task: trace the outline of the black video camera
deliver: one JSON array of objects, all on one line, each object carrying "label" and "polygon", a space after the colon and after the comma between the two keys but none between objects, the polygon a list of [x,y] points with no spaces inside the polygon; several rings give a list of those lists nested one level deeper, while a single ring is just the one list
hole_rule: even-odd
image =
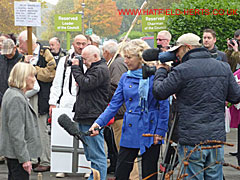
[{"label": "black video camera", "polygon": [[[143,52],[142,56],[145,61],[154,61],[158,60],[162,63],[169,62],[169,61],[173,61],[172,65],[175,66],[179,64],[178,58],[176,56],[176,52],[172,52],[166,51],[168,52],[164,52],[159,48],[155,48],[153,49],[148,49],[144,51]],[[145,64],[142,67],[143,80],[144,79],[146,79],[152,75],[154,75],[156,71],[156,67],[154,66],[149,66]]]},{"label": "black video camera", "polygon": [[234,39],[238,45],[238,47],[240,47],[240,43],[239,42],[236,38],[233,38],[228,41],[230,41],[230,45],[231,43],[234,47],[235,45],[233,41]]},{"label": "black video camera", "polygon": [[[84,73],[83,67],[83,63],[82,56],[80,55],[75,56],[74,58],[79,60],[79,66],[82,72]],[[68,59],[66,63],[67,63],[68,66],[72,66],[72,60],[70,59]]]},{"label": "black video camera", "polygon": [[[82,58],[81,55],[78,55],[73,58],[80,60],[79,61],[79,67],[81,63],[83,64]],[[72,60],[70,59],[67,60],[67,65],[70,66],[72,66]]]}]

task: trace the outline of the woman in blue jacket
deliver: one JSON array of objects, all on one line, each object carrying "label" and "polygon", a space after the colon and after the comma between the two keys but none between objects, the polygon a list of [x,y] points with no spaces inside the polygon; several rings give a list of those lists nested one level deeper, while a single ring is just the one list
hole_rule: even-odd
[{"label": "woman in blue jacket", "polygon": [[[110,103],[110,104],[94,123],[90,129],[93,133],[92,136],[96,136],[99,132],[93,129],[96,128],[105,126],[109,121],[117,112],[124,102],[126,106],[126,111],[124,117],[122,129],[122,134],[120,142],[120,148],[116,170],[115,175],[117,180],[124,180],[129,179],[129,175],[133,167],[134,161],[138,154],[139,150],[142,157],[142,178],[146,177],[153,173],[158,171],[157,163],[159,158],[160,147],[162,142],[158,136],[165,136],[167,129],[169,110],[169,104],[168,100],[158,101],[153,97],[152,90],[154,76],[152,76],[147,79],[142,79],[142,65],[143,61],[142,56],[143,51],[149,48],[149,47],[145,41],[138,39],[129,42],[123,47],[124,61],[127,64],[129,71],[123,74],[119,82],[118,87]],[[144,137],[141,135],[146,133],[155,134],[160,135],[155,137]],[[149,178],[150,179],[157,179],[157,174]]]}]

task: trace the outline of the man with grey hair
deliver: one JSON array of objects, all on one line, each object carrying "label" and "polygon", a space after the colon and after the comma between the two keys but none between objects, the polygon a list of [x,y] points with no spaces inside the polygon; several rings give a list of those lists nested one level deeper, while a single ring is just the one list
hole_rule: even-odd
[{"label": "man with grey hair", "polygon": [[163,30],[164,31],[160,31],[157,36],[157,45],[160,46],[163,51],[167,51],[170,47],[169,44],[171,40],[172,37],[169,31]]},{"label": "man with grey hair", "polygon": [[61,48],[61,42],[59,38],[55,37],[54,37],[50,39],[49,42],[50,50],[55,60],[57,66],[58,64],[58,63],[61,57],[62,57],[66,56],[66,52]]},{"label": "man with grey hair", "polygon": [[[48,133],[48,129],[46,121],[48,116],[49,108],[48,99],[49,101],[50,88],[55,75],[55,71],[56,65],[55,61],[49,49],[42,46],[41,44],[37,43],[37,38],[32,32],[32,45],[33,55],[26,55],[24,61],[33,65],[36,69],[37,73],[36,77],[38,83],[40,87],[40,92],[29,99],[34,109],[38,115],[38,121],[39,125],[41,142],[42,146],[42,154],[40,158],[40,162],[39,166],[33,169],[36,172],[42,172],[50,170],[50,137]],[[27,34],[26,30],[20,33],[18,38],[19,40],[19,46],[25,55],[28,53]]]},{"label": "man with grey hair", "polygon": [[[114,61],[113,62],[113,58],[118,49],[118,45],[115,41],[111,40],[107,41],[105,41],[103,45],[103,56],[107,63],[109,69],[111,81],[110,86],[111,94],[111,98],[118,86],[118,83],[123,73],[127,71],[128,70],[123,58],[122,58],[120,54],[117,55]],[[124,104],[119,110],[115,117],[114,123],[111,125],[112,129],[110,127],[104,129],[104,136],[107,143],[108,147],[108,156],[110,160],[110,165],[108,168],[108,173],[116,172],[115,171],[117,158],[117,154],[118,154],[115,149],[116,148],[114,143],[110,143],[114,141],[113,139],[112,141],[112,131],[113,129],[114,137],[117,148],[117,151],[119,151],[120,145],[119,147],[122,128],[123,118],[126,109]]]},{"label": "man with grey hair", "polygon": [[92,40],[92,45],[94,45],[98,47],[99,47],[100,43],[101,45],[101,41],[100,37],[95,34],[93,34],[90,36]]},{"label": "man with grey hair", "polygon": [[[88,131],[92,124],[105,109],[108,105],[109,99],[110,77],[108,68],[105,60],[101,59],[100,54],[100,50],[96,46],[90,45],[83,49],[82,54],[82,59],[87,68],[85,75],[82,70],[79,66],[79,60],[73,58],[71,69],[76,82],[79,86],[77,97],[75,104],[75,109],[74,121],[79,122],[79,129],[84,132]],[[87,161],[91,161],[91,167],[99,171],[100,172],[101,180],[105,180],[107,173],[107,160],[104,149],[104,139],[102,131],[99,136],[92,137],[86,136],[84,138],[88,146],[83,144],[86,157]],[[89,179],[93,179],[93,174],[92,172]]]}]

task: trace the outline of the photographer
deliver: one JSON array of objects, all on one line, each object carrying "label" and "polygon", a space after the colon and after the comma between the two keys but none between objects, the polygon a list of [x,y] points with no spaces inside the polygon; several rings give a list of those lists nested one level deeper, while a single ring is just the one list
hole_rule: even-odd
[{"label": "photographer", "polygon": [[234,72],[239,69],[240,69],[240,53],[239,49],[240,35],[240,29],[236,30],[238,31],[235,31],[234,35],[234,39],[227,40],[228,49],[225,52],[227,56],[229,65],[230,65],[232,72]]},{"label": "photographer", "polygon": [[[79,129],[84,132],[89,130],[92,124],[104,110],[107,106],[109,101],[110,79],[109,71],[105,60],[100,58],[100,51],[95,45],[90,45],[83,49],[82,54],[82,59],[87,68],[85,75],[79,66],[79,61],[75,59],[73,60],[71,68],[74,77],[79,86],[79,89],[75,105],[75,110],[74,121],[79,122]],[[99,136],[93,137],[85,136],[84,139],[88,145],[83,144],[86,157],[87,161],[91,161],[91,168],[98,170],[100,174],[101,180],[105,180],[107,173],[107,160],[104,149],[104,139],[102,131]],[[93,179],[93,172],[89,178],[89,179]]]},{"label": "photographer", "polygon": [[[228,64],[223,62],[214,60],[208,50],[202,47],[200,43],[200,37],[190,32],[179,37],[174,47],[169,50],[175,52],[181,63],[175,67],[169,73],[170,67],[164,64],[157,65],[158,70],[156,71],[153,88],[154,97],[160,100],[168,98],[171,94],[176,94],[179,119],[178,123],[179,141],[178,149],[179,155],[179,159],[182,160],[194,149],[197,144],[209,140],[226,141],[225,122],[225,101],[233,103],[238,103],[240,100],[240,88],[233,75]],[[223,147],[215,149],[198,150],[193,152],[188,162],[190,164],[185,168],[189,178],[195,175],[197,179],[222,179],[223,175],[222,166],[224,159],[224,151]],[[202,147],[208,147],[214,145],[214,143],[210,144],[200,146]],[[210,165],[212,166],[202,171],[203,167],[207,167]],[[216,164],[216,160],[221,163]],[[197,172],[202,172],[198,174]]]},{"label": "photographer", "polygon": [[[72,44],[74,48],[74,52],[67,56],[62,57],[59,61],[56,71],[56,75],[54,79],[50,90],[49,109],[49,115],[51,118],[52,114],[52,109],[57,107],[60,108],[68,108],[73,109],[73,106],[76,100],[77,88],[75,80],[71,72],[71,65],[72,59],[74,59],[80,55],[81,55],[82,51],[87,45],[87,40],[85,36],[81,35],[77,35],[74,39],[73,44]],[[60,172],[56,174],[56,177],[60,178],[65,177],[65,173]],[[86,66],[83,66],[84,70],[86,70]]]}]

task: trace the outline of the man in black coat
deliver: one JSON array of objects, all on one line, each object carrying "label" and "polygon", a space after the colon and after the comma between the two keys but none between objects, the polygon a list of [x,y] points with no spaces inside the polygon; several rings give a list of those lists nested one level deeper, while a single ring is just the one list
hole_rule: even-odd
[{"label": "man in black coat", "polygon": [[[72,59],[72,65],[71,69],[74,77],[79,87],[76,101],[74,111],[75,109],[74,121],[79,122],[79,129],[82,131],[88,131],[93,123],[104,110],[107,106],[109,101],[110,79],[109,71],[105,60],[100,58],[100,51],[96,46],[90,45],[83,49],[82,54],[82,59],[87,68],[85,75],[79,64],[79,59]],[[101,131],[98,136],[92,137],[85,137],[85,140],[88,146],[83,144],[86,157],[87,161],[91,161],[91,167],[99,171],[100,172],[101,180],[105,180],[107,173],[107,160],[104,149],[104,141],[103,132]],[[90,177],[92,180],[92,172]]]},{"label": "man in black coat", "polygon": [[[201,47],[200,41],[200,37],[190,32],[179,37],[174,47],[169,50],[175,52],[181,63],[181,64],[175,67],[170,70],[170,67],[164,64],[157,65],[158,69],[155,76],[153,91],[154,97],[160,100],[168,98],[171,94],[176,94],[179,119],[178,125],[179,139],[179,145],[178,150],[180,159],[183,160],[197,144],[209,140],[226,141],[225,122],[225,101],[233,103],[238,103],[240,100],[240,88],[234,77],[228,64],[212,58],[207,49]],[[216,143],[207,144],[207,143],[197,148],[198,150],[192,153],[189,160],[189,164],[186,169],[189,178],[196,175],[198,179],[223,179],[222,165],[224,156],[224,151],[223,147],[215,149],[211,148],[202,151],[200,147],[211,146]],[[195,174],[209,165],[209,168],[208,168],[197,175]],[[215,161],[221,162],[218,165]]]}]

